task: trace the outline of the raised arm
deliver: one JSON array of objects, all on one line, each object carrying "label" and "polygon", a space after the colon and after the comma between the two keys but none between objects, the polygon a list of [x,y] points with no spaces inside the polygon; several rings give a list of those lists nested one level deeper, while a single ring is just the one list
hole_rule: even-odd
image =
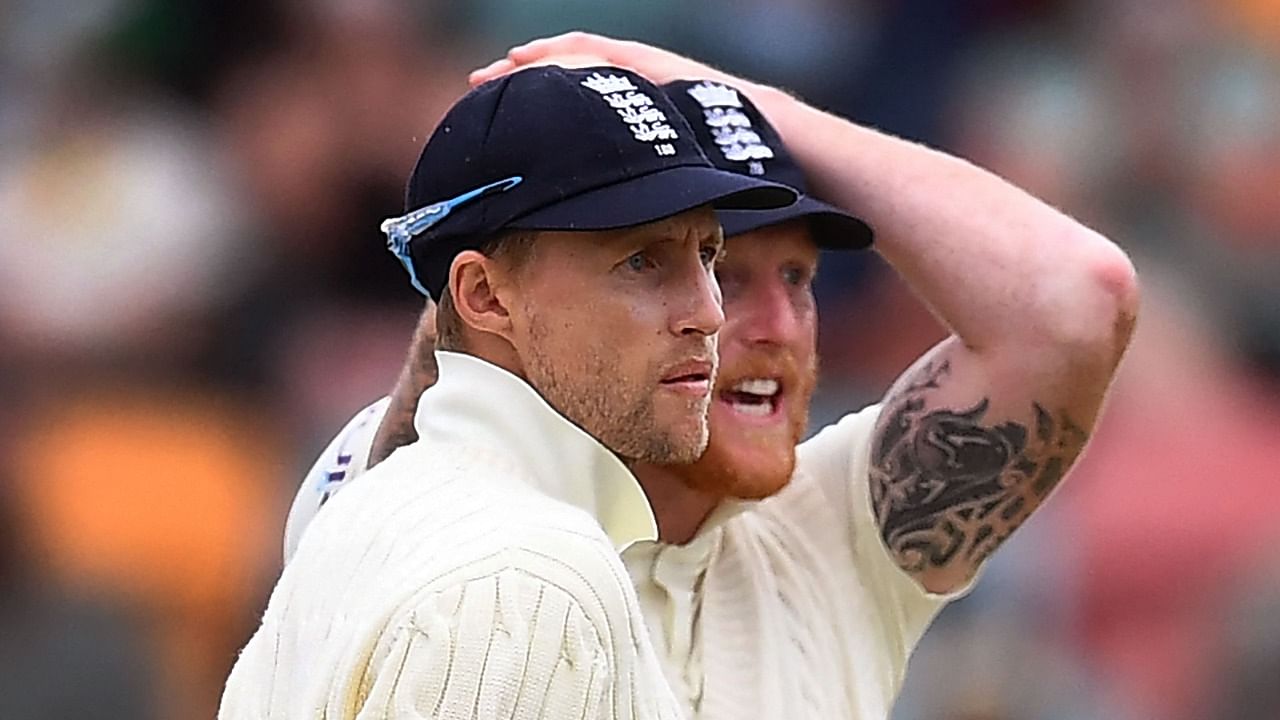
[{"label": "raised arm", "polygon": [[966,584],[986,557],[1043,502],[1083,450],[1134,325],[1138,302],[1136,275],[1126,255],[1107,239],[1000,178],[961,159],[860,126],[808,106],[780,90],[735,78],[704,65],[650,46],[579,33],[527,43],[471,77],[476,83],[523,65],[565,58],[588,58],[633,68],[657,81],[704,78],[726,82],[747,93],[778,130],[807,175],[815,195],[865,218],[876,231],[876,248],[953,333],[909,368],[890,389],[874,435],[870,486],[873,506],[885,541],[897,563],[931,591],[944,592]]},{"label": "raised arm", "polygon": [[865,217],[877,232],[876,248],[952,332],[903,374],[884,397],[885,406],[874,434],[870,483],[872,502],[883,537],[898,563],[931,591],[948,591],[966,584],[980,565],[1047,497],[1083,450],[1134,325],[1139,297],[1133,266],[1121,250],[1105,238],[993,174],[960,159],[859,126],[807,106],[776,90],[756,87],[755,96],[811,179],[816,195]]}]

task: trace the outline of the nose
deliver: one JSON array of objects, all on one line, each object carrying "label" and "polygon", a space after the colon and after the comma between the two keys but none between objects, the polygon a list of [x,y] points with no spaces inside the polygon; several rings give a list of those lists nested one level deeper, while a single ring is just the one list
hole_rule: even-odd
[{"label": "nose", "polygon": [[718,332],[725,322],[721,292],[715,276],[699,262],[695,271],[689,273],[690,282],[685,284],[685,291],[680,295],[686,300],[673,304],[680,310],[672,315],[672,332],[677,335],[695,335],[710,336]]},{"label": "nose", "polygon": [[778,283],[765,283],[735,301],[734,308],[735,335],[750,345],[766,345],[787,346],[797,341],[801,335],[802,323],[795,305],[786,287]]}]

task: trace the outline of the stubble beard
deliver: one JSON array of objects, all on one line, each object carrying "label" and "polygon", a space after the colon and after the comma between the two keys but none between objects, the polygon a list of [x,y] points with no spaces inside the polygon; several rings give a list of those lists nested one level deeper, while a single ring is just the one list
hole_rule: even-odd
[{"label": "stubble beard", "polygon": [[529,382],[553,408],[619,456],[629,461],[677,465],[695,462],[707,448],[709,436],[708,415],[710,396],[690,400],[689,412],[699,418],[694,433],[662,425],[655,406],[657,378],[636,380],[618,377],[616,356],[611,357],[597,348],[575,355],[572,367],[553,361],[546,351],[547,329],[539,322],[531,327],[531,341],[524,361]]}]

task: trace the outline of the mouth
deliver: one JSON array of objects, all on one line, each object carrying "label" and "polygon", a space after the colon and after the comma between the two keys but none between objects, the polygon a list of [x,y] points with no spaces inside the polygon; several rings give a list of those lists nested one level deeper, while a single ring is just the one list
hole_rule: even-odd
[{"label": "mouth", "polygon": [[779,413],[782,403],[784,388],[779,377],[753,377],[737,380],[717,394],[717,399],[737,415],[754,419],[770,419]]},{"label": "mouth", "polygon": [[660,381],[660,385],[665,388],[686,394],[702,396],[710,394],[711,390],[714,371],[714,365],[708,360],[693,360],[674,366],[665,373]]}]

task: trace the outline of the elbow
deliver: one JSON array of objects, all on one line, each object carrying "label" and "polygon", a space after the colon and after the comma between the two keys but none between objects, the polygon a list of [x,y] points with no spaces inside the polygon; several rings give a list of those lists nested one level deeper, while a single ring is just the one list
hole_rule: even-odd
[{"label": "elbow", "polygon": [[1090,264],[1091,281],[1102,303],[1105,323],[1102,329],[1100,341],[1112,362],[1112,368],[1116,365],[1127,348],[1133,335],[1140,306],[1140,292],[1136,269],[1127,254],[1114,244],[1107,243],[1107,248]]},{"label": "elbow", "polygon": [[[1140,292],[1136,269],[1127,254],[1117,246],[1108,242],[1106,246],[1089,265],[1092,282],[1102,296],[1111,305],[1111,315],[1118,319],[1125,318],[1136,319],[1139,305]],[[1132,331],[1131,321],[1125,336],[1126,342]]]},{"label": "elbow", "polygon": [[1082,253],[1075,265],[1077,272],[1062,286],[1069,289],[1054,317],[1059,320],[1052,324],[1056,343],[1081,353],[1107,358],[1114,366],[1127,348],[1134,331],[1140,302],[1140,292],[1136,269],[1127,254],[1117,246],[1099,235],[1091,233],[1089,242],[1081,243]]}]

